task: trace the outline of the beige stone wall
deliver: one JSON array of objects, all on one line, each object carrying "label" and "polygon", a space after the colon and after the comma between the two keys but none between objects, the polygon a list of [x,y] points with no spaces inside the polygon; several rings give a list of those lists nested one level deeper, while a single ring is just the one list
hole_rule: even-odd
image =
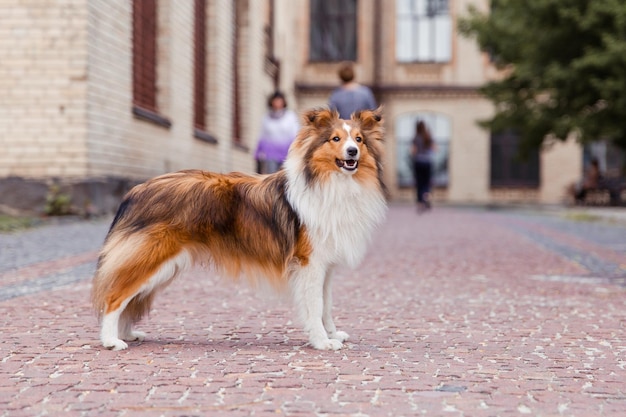
[{"label": "beige stone wall", "polygon": [[479,98],[471,98],[469,99],[459,99],[449,104],[449,110],[453,117],[454,122],[450,152],[450,171],[449,200],[453,202],[487,202],[489,198],[490,156],[490,134],[479,127],[476,122],[490,115],[493,106],[487,100]]},{"label": "beige stone wall", "polygon": [[[208,82],[208,130],[218,138],[218,159],[208,169],[223,172],[238,171],[253,172],[255,168],[253,156],[257,141],[262,116],[266,110],[266,97],[274,90],[271,81],[263,68],[265,50],[263,30],[267,15],[268,1],[254,1],[208,0],[208,13],[207,17],[210,21],[207,38],[209,67]],[[233,11],[238,5],[240,13],[239,22],[239,37],[237,63],[239,67],[239,110],[241,126],[241,146],[234,146],[233,119],[233,76],[234,26]]]},{"label": "beige stone wall", "polygon": [[[149,175],[143,167],[155,161],[144,162],[149,152],[139,136],[130,134],[134,121],[132,117],[132,50],[131,3],[124,1],[88,2],[89,17],[87,50],[89,59],[89,83],[87,100],[84,104],[89,113],[89,131],[87,141],[90,159],[89,175],[100,176],[122,176],[127,175],[134,178],[141,178]],[[154,131],[155,140],[159,140],[161,133],[155,126]],[[162,143],[153,143],[155,148],[162,146]],[[154,169],[153,173],[161,172]]]},{"label": "beige stone wall", "polygon": [[237,166],[245,167],[244,171],[251,171],[255,169],[253,158],[260,130],[262,117],[267,110],[267,97],[274,92],[273,82],[265,71],[265,55],[266,48],[264,32],[266,26],[269,22],[269,3],[265,1],[243,1],[241,9],[239,45],[238,46],[240,71],[240,117],[243,143],[250,151],[245,153],[239,152]]},{"label": "beige stone wall", "polygon": [[18,0],[3,0],[0,4],[0,177],[17,176],[37,178],[48,177],[78,177],[86,174],[88,162],[85,141],[87,132],[85,100],[87,88],[87,64],[86,43],[87,10],[83,0],[70,0],[63,2],[26,2]]},{"label": "beige stone wall", "polygon": [[[159,89],[157,100],[160,114],[169,119],[173,124],[168,128],[135,117],[132,113],[132,35],[130,3],[124,0],[102,2],[90,2],[89,53],[91,66],[89,89],[89,144],[92,175],[121,175],[140,179],[175,170],[195,168],[219,171],[241,170],[250,171],[253,166],[249,151],[233,147],[232,119],[233,105],[233,3],[225,0],[209,0],[207,6],[207,19],[210,23],[207,30],[207,58],[208,74],[207,131],[219,140],[217,144],[211,144],[194,138],[193,119],[193,2],[159,1],[159,9],[157,82]],[[240,92],[243,103],[250,99],[245,90],[254,83],[244,77],[253,63],[243,61]],[[243,122],[244,143],[252,143],[249,125]]]},{"label": "beige stone wall", "polygon": [[274,23],[274,43],[275,53],[280,60],[281,69],[281,73],[279,89],[283,91],[287,96],[290,107],[295,110],[301,110],[304,108],[303,104],[296,100],[294,88],[294,82],[300,73],[302,66],[300,61],[304,48],[300,38],[294,35],[299,31],[308,15],[302,12],[301,6],[299,0],[274,0],[274,10],[275,14]]},{"label": "beige stone wall", "polygon": [[208,161],[210,170],[219,171],[230,171],[233,165],[232,160],[232,151],[233,129],[231,117],[233,113],[233,60],[232,56],[233,50],[233,21],[234,2],[229,0],[207,0],[207,20],[212,23],[208,25],[207,40],[207,58],[209,69],[207,76],[207,131],[214,135],[218,140],[218,145],[212,147],[216,148],[215,158]]},{"label": "beige stone wall", "polygon": [[167,171],[192,168],[226,171],[235,170],[252,171],[254,167],[252,156],[267,96],[274,88],[264,69],[264,28],[268,2],[242,2],[239,32],[239,92],[243,147],[233,145],[233,80],[234,2],[227,0],[207,0],[207,66],[207,131],[219,140],[217,144],[210,144],[193,137],[193,2],[159,1],[157,86],[159,113],[171,121],[171,127],[164,127],[135,117],[132,112],[132,6],[127,0],[76,0],[63,3],[31,2],[24,5],[18,0],[2,2],[0,17],[0,82],[3,88],[2,112],[3,127],[0,131],[0,142],[5,150],[0,157],[0,176],[14,175],[39,177],[60,176],[90,177],[117,176],[141,180]]},{"label": "beige stone wall", "polygon": [[582,148],[573,137],[564,142],[557,142],[547,146],[541,155],[540,162],[540,172],[541,176],[539,194],[539,200],[541,203],[554,204],[562,203],[567,201],[567,188],[581,179],[581,174],[583,170]]}]

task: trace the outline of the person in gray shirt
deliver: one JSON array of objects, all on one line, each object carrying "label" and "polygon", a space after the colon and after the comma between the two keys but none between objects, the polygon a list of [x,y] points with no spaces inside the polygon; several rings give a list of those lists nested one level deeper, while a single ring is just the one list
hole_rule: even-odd
[{"label": "person in gray shirt", "polygon": [[354,71],[352,63],[343,63],[338,72],[342,85],[333,91],[329,99],[329,107],[339,112],[340,118],[345,119],[349,119],[354,112],[361,110],[373,110],[377,108],[376,101],[372,92],[368,87],[357,83],[354,79]]}]

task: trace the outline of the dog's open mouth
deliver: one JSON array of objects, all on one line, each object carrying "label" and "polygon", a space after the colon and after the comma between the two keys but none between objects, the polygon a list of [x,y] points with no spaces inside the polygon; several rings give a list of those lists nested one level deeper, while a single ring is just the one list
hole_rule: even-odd
[{"label": "dog's open mouth", "polygon": [[354,159],[350,159],[344,160],[336,159],[336,165],[340,168],[342,168],[348,171],[352,171],[356,169],[358,166],[358,161]]}]

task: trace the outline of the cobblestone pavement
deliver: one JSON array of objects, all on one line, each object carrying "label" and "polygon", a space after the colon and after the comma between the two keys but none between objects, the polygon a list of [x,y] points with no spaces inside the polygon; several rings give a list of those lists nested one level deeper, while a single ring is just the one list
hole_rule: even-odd
[{"label": "cobblestone pavement", "polygon": [[533,213],[440,208],[419,217],[411,206],[394,205],[376,236],[366,261],[356,271],[338,268],[335,283],[335,315],[338,326],[352,335],[344,350],[322,353],[305,346],[306,337],[292,318],[292,307],[282,299],[259,296],[245,286],[223,282],[203,271],[188,272],[156,299],[154,311],[139,327],[149,334],[144,343],[131,342],[129,350],[117,352],[102,349],[98,343],[98,327],[88,301],[96,254],[109,224],[103,221],[44,227],[0,237],[0,416],[277,416],[626,416],[626,226],[615,223],[570,221],[559,216]]}]

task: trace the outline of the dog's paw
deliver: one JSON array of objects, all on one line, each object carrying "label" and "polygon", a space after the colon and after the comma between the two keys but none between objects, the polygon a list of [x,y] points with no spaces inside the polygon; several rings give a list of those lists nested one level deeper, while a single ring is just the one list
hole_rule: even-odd
[{"label": "dog's paw", "polygon": [[121,338],[127,341],[143,341],[147,334],[141,331],[133,330],[128,334]]},{"label": "dog's paw", "polygon": [[343,345],[340,340],[334,339],[330,339],[326,338],[328,339],[324,339],[317,341],[311,341],[311,345],[316,349],[321,350],[337,350],[342,349]]},{"label": "dog's paw", "polygon": [[349,339],[349,334],[345,332],[341,331],[337,331],[329,335],[329,338],[332,339],[337,340],[341,342],[343,342]]},{"label": "dog's paw", "polygon": [[120,339],[110,339],[112,340],[107,340],[102,342],[105,348],[117,351],[118,350],[123,350],[128,348],[128,347],[127,343]]}]

